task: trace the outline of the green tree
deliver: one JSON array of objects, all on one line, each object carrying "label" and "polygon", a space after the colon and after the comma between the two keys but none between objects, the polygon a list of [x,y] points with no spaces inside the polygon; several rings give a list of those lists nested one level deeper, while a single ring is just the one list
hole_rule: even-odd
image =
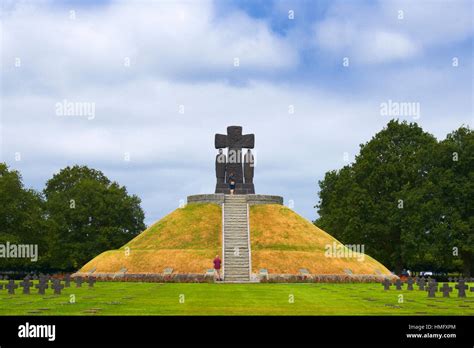
[{"label": "green tree", "polygon": [[5,163],[0,163],[0,243],[4,245],[8,242],[11,244],[25,244],[38,246],[38,261],[32,261],[31,258],[0,259],[0,269],[5,270],[29,271],[36,270],[44,264],[45,258],[44,256],[47,252],[47,245],[46,241],[47,229],[46,222],[42,205],[43,204],[41,195],[37,192],[31,189],[26,189],[23,185],[21,176],[18,171],[10,170]]},{"label": "green tree", "polygon": [[447,135],[446,139],[440,142],[435,153],[436,161],[436,166],[430,174],[430,180],[432,184],[433,200],[434,209],[432,209],[432,230],[435,236],[437,250],[439,257],[444,259],[446,263],[451,262],[459,264],[465,276],[474,275],[474,134],[468,127],[461,127],[455,131]]},{"label": "green tree", "polygon": [[65,167],[47,182],[44,192],[49,220],[53,223],[51,243],[51,263],[60,269],[69,270],[74,270],[105,250],[114,249],[124,244],[145,229],[144,214],[140,206],[140,200],[137,196],[128,194],[126,188],[115,182],[111,182],[102,172],[83,166]]},{"label": "green tree", "polygon": [[344,243],[351,244],[364,244],[366,252],[397,272],[410,265],[421,264],[432,258],[423,216],[422,203],[423,192],[415,190],[424,186],[432,166],[432,153],[437,141],[432,135],[425,132],[416,124],[392,120],[366,144],[360,145],[360,152],[353,164],[335,172],[329,172],[320,183],[320,201],[317,207],[320,217],[315,223],[327,230]]}]

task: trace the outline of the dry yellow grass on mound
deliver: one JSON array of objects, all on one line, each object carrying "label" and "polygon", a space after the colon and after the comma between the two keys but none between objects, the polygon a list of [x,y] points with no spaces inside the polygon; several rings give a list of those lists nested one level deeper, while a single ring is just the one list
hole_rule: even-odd
[{"label": "dry yellow grass on mound", "polygon": [[[222,214],[220,206],[213,204],[193,203],[174,211],[153,225],[119,249],[104,252],[83,266],[79,272],[88,272],[95,269],[95,273],[115,273],[125,267],[128,273],[161,273],[168,267],[173,268],[174,273],[202,273],[213,267],[212,261],[216,254],[221,255],[222,237]],[[348,269],[354,274],[366,274],[375,275],[379,273],[389,275],[389,271],[381,264],[367,255],[357,255],[364,257],[334,258],[325,256],[325,245],[341,245],[336,239],[290,209],[280,205],[258,205],[250,207],[250,226],[252,270],[255,274],[264,267],[272,274],[298,274],[300,268],[305,268],[314,274],[345,274]]]},{"label": "dry yellow grass on mound", "polygon": [[129,274],[138,273],[144,274],[149,273],[158,274],[163,272],[165,268],[173,268],[173,273],[191,273],[202,274],[213,267],[212,261],[217,254],[220,254],[219,250],[167,249],[160,249],[158,250],[137,250],[131,251],[129,256],[125,256],[123,250],[114,250],[103,253],[86,264],[79,272],[87,272],[95,268],[95,273],[116,273],[124,266]]},{"label": "dry yellow grass on mound", "polygon": [[212,261],[216,255],[220,254],[222,242],[222,216],[221,207],[214,204],[193,203],[177,209],[157,222],[119,249],[104,252],[83,266],[79,272],[88,272],[95,268],[95,273],[115,273],[124,267],[127,268],[127,273],[161,273],[168,267],[173,268],[175,273],[202,273],[213,267]]},{"label": "dry yellow grass on mound", "polygon": [[287,274],[298,274],[300,268],[305,268],[314,274],[346,274],[344,270],[349,270],[355,274],[368,274],[377,275],[376,270],[383,274],[390,275],[390,271],[380,263],[367,255],[353,255],[354,257],[347,258],[325,257],[326,245],[342,244],[333,237],[287,207],[279,205],[255,205],[250,208],[250,228],[252,260],[252,270],[257,273],[259,269],[266,268],[270,273]]}]

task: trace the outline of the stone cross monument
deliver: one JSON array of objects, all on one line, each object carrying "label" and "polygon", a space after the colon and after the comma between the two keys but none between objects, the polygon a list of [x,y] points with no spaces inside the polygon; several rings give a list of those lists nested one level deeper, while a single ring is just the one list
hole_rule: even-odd
[{"label": "stone cross monument", "polygon": [[[254,157],[250,149],[253,149],[255,140],[254,134],[242,135],[242,127],[238,126],[229,126],[227,129],[227,135],[219,134],[215,134],[215,148],[219,150],[216,159],[216,176],[217,180],[215,193],[229,193],[229,177],[232,177],[236,183],[235,194],[254,194],[255,192],[253,181],[254,171]],[[242,153],[243,148],[248,149],[244,156]],[[227,150],[227,155],[222,151],[225,147]]]}]

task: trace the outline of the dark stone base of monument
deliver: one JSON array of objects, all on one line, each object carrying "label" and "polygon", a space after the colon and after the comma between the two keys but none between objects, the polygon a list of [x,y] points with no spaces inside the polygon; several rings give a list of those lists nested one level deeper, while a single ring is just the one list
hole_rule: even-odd
[{"label": "dark stone base of monument", "polygon": [[[234,194],[255,194],[255,190],[254,185],[253,183],[236,183],[235,186]],[[218,183],[217,185],[216,183],[216,188],[215,193],[220,194],[218,193],[230,194],[230,191],[229,184],[222,183]]]}]

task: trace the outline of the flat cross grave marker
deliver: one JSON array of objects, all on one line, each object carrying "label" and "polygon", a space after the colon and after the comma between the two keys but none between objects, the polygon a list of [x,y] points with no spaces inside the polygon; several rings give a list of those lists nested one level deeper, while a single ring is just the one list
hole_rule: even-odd
[{"label": "flat cross grave marker", "polygon": [[399,279],[397,279],[395,283],[396,289],[397,290],[402,290],[403,282]]},{"label": "flat cross grave marker", "polygon": [[13,279],[11,280],[10,280],[6,286],[6,289],[8,289],[8,294],[15,294],[15,289],[19,288],[18,287],[18,286]]},{"label": "flat cross grave marker", "polygon": [[425,289],[426,282],[424,278],[421,278],[418,283],[419,289],[419,290],[424,291]]},{"label": "flat cross grave marker", "polygon": [[82,287],[82,284],[84,281],[82,277],[76,277],[75,279],[76,287],[78,288]]},{"label": "flat cross grave marker", "polygon": [[93,287],[95,282],[96,282],[96,281],[95,277],[89,277],[87,281],[88,281],[88,285],[89,287]]},{"label": "flat cross grave marker", "polygon": [[387,278],[386,277],[382,283],[383,287],[384,285],[384,290],[389,290],[391,285],[391,283],[389,279]]},{"label": "flat cross grave marker", "polygon": [[44,282],[40,282],[34,287],[38,289],[38,294],[44,295],[45,294],[45,290],[49,287],[48,283]]},{"label": "flat cross grave marker", "polygon": [[60,295],[61,293],[61,291],[64,287],[65,286],[61,284],[61,280],[56,280],[52,282],[54,283],[53,284],[52,289],[54,289],[54,294],[56,295]]},{"label": "flat cross grave marker", "polygon": [[432,298],[436,297],[436,293],[438,290],[438,285],[434,282],[430,282],[428,286],[428,297]]},{"label": "flat cross grave marker", "polygon": [[444,283],[442,287],[441,286],[440,290],[443,294],[443,297],[450,297],[449,294],[449,293],[453,291],[453,288],[449,286],[449,284],[448,283]]},{"label": "flat cross grave marker", "polygon": [[29,279],[29,277],[25,277],[23,281],[18,284],[23,288],[23,294],[30,294],[30,289],[33,285],[33,281],[32,283]]},{"label": "flat cross grave marker", "polygon": [[465,284],[465,282],[461,280],[455,287],[457,290],[458,288],[458,297],[463,298],[467,297],[466,296],[466,291],[469,287],[469,286]]},{"label": "flat cross grave marker", "polygon": [[66,274],[64,277],[65,287],[70,287],[70,281],[71,279],[69,274]]}]

